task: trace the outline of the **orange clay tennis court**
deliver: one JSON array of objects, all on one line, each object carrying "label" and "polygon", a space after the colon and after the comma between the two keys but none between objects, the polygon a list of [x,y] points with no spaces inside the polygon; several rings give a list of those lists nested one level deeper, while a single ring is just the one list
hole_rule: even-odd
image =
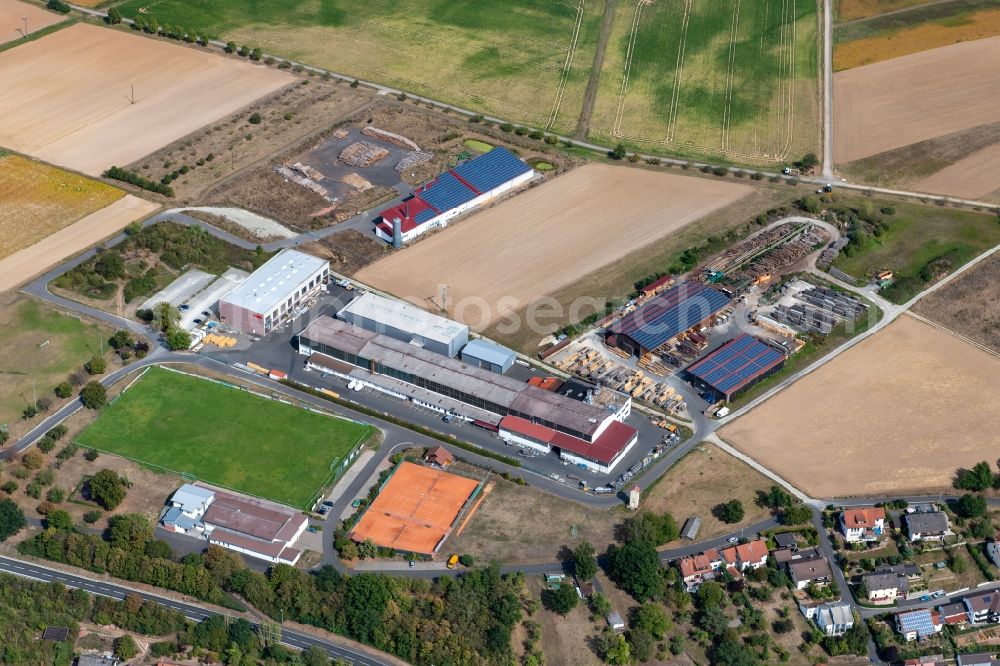
[{"label": "orange clay tennis court", "polygon": [[474,480],[407,462],[403,462],[383,488],[350,535],[355,542],[363,542],[370,539],[377,545],[399,551],[423,554],[433,554],[439,545],[450,532],[451,527],[465,503],[480,483]]}]

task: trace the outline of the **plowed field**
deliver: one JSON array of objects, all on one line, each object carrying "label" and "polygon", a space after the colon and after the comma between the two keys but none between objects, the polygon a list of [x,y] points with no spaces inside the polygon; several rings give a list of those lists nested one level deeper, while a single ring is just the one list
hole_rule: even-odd
[{"label": "plowed field", "polygon": [[27,19],[27,29],[29,34],[64,20],[64,16],[51,11],[47,11],[37,6],[15,0],[0,0],[0,44],[23,38],[21,31],[25,30],[25,19]]}]

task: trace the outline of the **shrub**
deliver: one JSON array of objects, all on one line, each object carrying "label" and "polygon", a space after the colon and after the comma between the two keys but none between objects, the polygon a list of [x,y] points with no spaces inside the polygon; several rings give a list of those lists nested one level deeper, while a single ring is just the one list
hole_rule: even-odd
[{"label": "shrub", "polygon": [[107,401],[106,390],[103,385],[96,381],[92,381],[85,385],[81,392],[80,396],[84,406],[90,409],[99,409],[105,405]]},{"label": "shrub", "polygon": [[106,370],[106,361],[101,357],[95,356],[85,363],[84,368],[89,375],[98,375],[103,374]]},{"label": "shrub", "polygon": [[554,135],[545,135],[544,142],[549,145],[556,145],[558,142],[558,138]]},{"label": "shrub", "polygon": [[94,524],[100,519],[102,515],[102,511],[98,510],[92,510],[84,513],[83,518],[84,522],[88,524]]},{"label": "shrub", "polygon": [[36,408],[38,411],[43,413],[48,411],[51,408],[52,402],[48,397],[43,396],[38,398],[35,403]]},{"label": "shrub", "polygon": [[15,481],[11,480],[0,485],[0,490],[8,494],[13,494],[18,489],[18,485]]},{"label": "shrub", "polygon": [[44,486],[48,486],[52,484],[54,480],[54,471],[50,469],[41,469],[36,475],[35,480]]},{"label": "shrub", "polygon": [[520,126],[519,126],[514,129],[514,133],[519,136],[526,136],[529,132],[528,128]]},{"label": "shrub", "polygon": [[252,50],[250,54],[250,59],[254,61],[260,61],[263,55],[261,48],[257,47]]},{"label": "shrub", "polygon": [[38,412],[37,407],[30,405],[26,406],[22,412],[22,418],[25,420],[29,420],[37,416]]},{"label": "shrub", "polygon": [[259,125],[262,119],[259,112],[254,112],[249,116],[248,121],[250,124]]},{"label": "shrub", "polygon": [[85,453],[84,456],[87,461],[93,462],[97,460],[99,456],[99,451],[90,447]]},{"label": "shrub", "polygon": [[65,492],[62,488],[54,487],[49,490],[45,498],[50,502],[54,504],[62,503],[65,499]]},{"label": "shrub", "polygon": [[499,129],[504,132],[511,132],[514,130],[514,126],[510,123],[503,123],[499,125]]},{"label": "shrub", "polygon": [[34,450],[30,450],[22,456],[22,462],[25,468],[32,470],[40,469],[44,462],[44,458],[40,452]]},{"label": "shrub", "polygon": [[469,554],[463,554],[459,556],[459,562],[462,566],[467,567],[472,567],[474,564],[474,557]]},{"label": "shrub", "polygon": [[532,130],[528,135],[529,138],[536,140],[540,140],[544,137],[544,133],[539,130]]},{"label": "shrub", "polygon": [[126,493],[121,477],[111,469],[102,469],[87,481],[89,497],[108,510],[112,510],[118,506],[124,498]]},{"label": "shrub", "polygon": [[113,7],[109,9],[105,20],[108,24],[115,25],[120,24],[122,20],[122,15],[120,11],[117,7]]},{"label": "shrub", "polygon": [[70,397],[73,392],[73,387],[68,381],[64,381],[55,387],[54,391],[57,397],[65,399]]},{"label": "shrub", "polygon": [[250,53],[250,48],[246,45],[241,45],[238,50],[238,55],[243,57],[247,57]]},{"label": "shrub", "polygon": [[162,183],[158,183],[133,172],[114,166],[113,166],[103,173],[104,177],[124,182],[149,191],[160,194],[167,197],[173,197],[174,193],[173,189]]},{"label": "shrub", "polygon": [[613,150],[609,152],[609,156],[613,159],[620,160],[626,156],[627,152],[625,147],[622,143],[618,143]]},{"label": "shrub", "polygon": [[71,6],[60,0],[48,0],[46,7],[51,10],[64,14],[68,14],[71,10]]},{"label": "shrub", "polygon": [[237,49],[237,45],[232,41],[228,41],[224,49],[226,53],[234,53]]}]

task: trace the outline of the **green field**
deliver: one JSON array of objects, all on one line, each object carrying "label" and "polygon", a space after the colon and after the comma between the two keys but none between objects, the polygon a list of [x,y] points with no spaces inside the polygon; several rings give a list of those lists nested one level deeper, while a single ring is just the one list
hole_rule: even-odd
[{"label": "green field", "polygon": [[119,6],[126,17],[142,16],[248,46],[346,75],[377,82],[514,121],[571,133],[575,129],[592,64],[603,8],[600,2],[580,0],[481,0],[458,2],[451,0],[378,0],[362,3],[349,0],[273,0],[266,2],[239,0],[128,0]]},{"label": "green field", "polygon": [[334,463],[341,460],[358,443],[373,433],[372,427],[308,411],[204,380],[153,367],[77,438],[77,443],[175,472],[190,474],[201,480],[299,508],[308,508],[332,475]]},{"label": "green field", "polygon": [[[884,206],[892,206],[896,211],[891,215],[880,215],[884,225],[877,236],[872,228],[862,229],[857,224],[853,233],[861,233],[860,241],[845,249],[835,261],[833,266],[865,282],[873,274],[881,270],[891,270],[895,275],[895,284],[882,294],[891,301],[901,303],[910,299],[934,280],[953,271],[988,249],[1000,243],[1000,223],[996,215],[958,210],[945,207],[875,201],[869,204],[875,211]],[[837,204],[861,209],[866,200],[856,197],[837,196]]]},{"label": "green field", "polygon": [[639,148],[697,157],[707,156],[739,163],[763,164],[784,162],[818,150],[817,14],[815,2],[759,0],[694,0],[671,2],[620,1],[618,6],[602,70],[596,107],[591,124],[591,138],[611,145],[620,142]]},{"label": "green field", "polygon": [[53,391],[56,385],[67,380],[69,374],[82,369],[83,364],[103,349],[108,352],[107,338],[113,333],[111,329],[82,321],[74,316],[67,316],[34,300],[22,298],[0,310],[0,425],[8,424],[12,440],[36,425],[39,417],[27,422],[21,420],[22,411],[35,395],[57,401]]}]

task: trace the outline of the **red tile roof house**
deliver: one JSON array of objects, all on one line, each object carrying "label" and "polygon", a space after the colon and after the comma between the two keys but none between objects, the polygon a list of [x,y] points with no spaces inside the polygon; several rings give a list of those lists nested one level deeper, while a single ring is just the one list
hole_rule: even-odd
[{"label": "red tile roof house", "polygon": [[842,512],[840,520],[840,529],[846,541],[850,543],[862,541],[878,541],[885,532],[885,509],[874,507],[856,509],[847,509]]},{"label": "red tile roof house", "polygon": [[766,565],[769,552],[764,541],[759,539],[723,549],[720,553],[727,566],[727,571],[736,578],[740,578],[740,573],[749,568],[756,569]]},{"label": "red tile roof house", "polygon": [[687,591],[692,592],[698,589],[701,583],[707,580],[713,580],[723,561],[717,550],[711,549],[692,556],[684,557],[676,561]]}]

